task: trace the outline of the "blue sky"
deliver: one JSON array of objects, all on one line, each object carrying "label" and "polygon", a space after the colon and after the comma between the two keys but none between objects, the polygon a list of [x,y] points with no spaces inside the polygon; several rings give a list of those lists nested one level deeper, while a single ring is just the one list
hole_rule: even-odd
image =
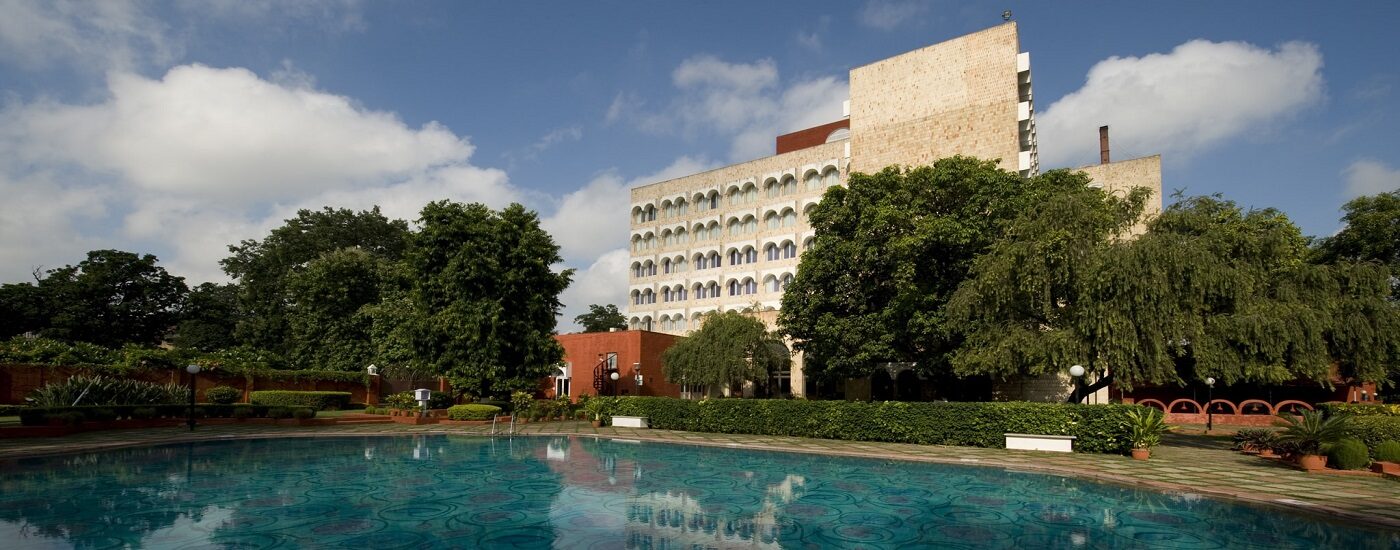
[{"label": "blue sky", "polygon": [[1393,29],[1400,24],[1400,3],[1111,2],[477,2],[219,1],[170,3],[0,1],[0,192],[0,282],[27,280],[32,269],[75,263],[91,248],[117,248],[157,254],[168,268],[194,282],[221,279],[217,261],[232,241],[260,237],[299,207],[382,205],[390,215],[411,219],[425,201],[443,198],[503,205],[516,200],[537,209],[563,246],[567,266],[579,268],[561,327],[590,302],[621,302],[625,292],[627,187],[771,153],[774,135],[838,118],[849,68],[1000,23],[1001,10],[1011,9],[1020,26],[1022,49],[1031,53],[1044,167],[1094,163],[1098,124],[1111,125],[1115,158],[1163,153],[1165,189],[1221,194],[1248,206],[1282,208],[1311,235],[1337,231],[1339,208],[1349,197],[1400,188],[1400,141],[1395,132],[1400,83]]}]

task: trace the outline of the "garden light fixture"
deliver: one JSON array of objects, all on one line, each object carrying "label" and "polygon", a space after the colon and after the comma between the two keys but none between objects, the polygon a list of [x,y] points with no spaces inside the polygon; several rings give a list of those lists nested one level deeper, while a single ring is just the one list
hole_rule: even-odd
[{"label": "garden light fixture", "polygon": [[187,424],[191,432],[195,426],[194,410],[196,401],[196,393],[197,389],[196,380],[196,375],[200,372],[201,368],[199,364],[189,364],[185,369],[190,375],[190,388],[189,407],[187,413]]}]

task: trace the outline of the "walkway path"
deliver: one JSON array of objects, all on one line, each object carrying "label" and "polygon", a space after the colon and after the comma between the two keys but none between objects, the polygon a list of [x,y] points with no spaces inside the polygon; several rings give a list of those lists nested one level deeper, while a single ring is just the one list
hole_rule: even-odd
[{"label": "walkway path", "polygon": [[[1115,455],[1018,451],[992,449],[706,433],[620,428],[594,428],[586,422],[543,422],[518,426],[518,435],[578,435],[840,455],[984,465],[1045,472],[1220,497],[1332,516],[1400,531],[1400,482],[1362,475],[1308,474],[1277,462],[1230,451],[1217,441],[1201,437],[1169,436],[1148,462]],[[183,428],[96,431],[58,438],[0,439],[0,460],[98,449],[198,440],[260,437],[430,434],[489,435],[490,426],[464,426],[379,424],[327,426],[220,425],[198,427],[193,433]]]}]

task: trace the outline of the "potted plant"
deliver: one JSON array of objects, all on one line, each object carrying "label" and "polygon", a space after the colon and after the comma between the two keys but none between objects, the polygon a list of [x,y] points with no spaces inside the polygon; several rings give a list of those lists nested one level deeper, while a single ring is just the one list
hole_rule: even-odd
[{"label": "potted plant", "polygon": [[602,421],[606,408],[606,400],[603,398],[594,398],[587,401],[584,406],[586,412],[594,428],[602,427]]},{"label": "potted plant", "polygon": [[1277,441],[1277,435],[1275,431],[1267,428],[1246,428],[1238,431],[1235,436],[1235,449],[1247,454],[1272,455],[1272,447]]},{"label": "potted plant", "polygon": [[1130,431],[1129,433],[1132,445],[1132,457],[1137,460],[1147,460],[1150,456],[1151,448],[1160,444],[1161,435],[1170,430],[1164,421],[1165,415],[1160,411],[1147,407],[1138,407],[1127,411]]},{"label": "potted plant", "polygon": [[1321,412],[1304,410],[1298,418],[1284,413],[1279,413],[1275,424],[1283,428],[1279,434],[1280,443],[1290,444],[1296,449],[1298,463],[1306,470],[1321,470],[1326,468],[1326,458],[1323,454],[1324,448],[1338,441],[1345,435],[1346,417],[1338,415],[1326,419]]}]

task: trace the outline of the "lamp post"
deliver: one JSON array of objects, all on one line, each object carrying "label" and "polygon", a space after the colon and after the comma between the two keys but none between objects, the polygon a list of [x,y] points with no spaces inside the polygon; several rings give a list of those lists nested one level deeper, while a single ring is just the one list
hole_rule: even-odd
[{"label": "lamp post", "polygon": [[1205,381],[1208,386],[1208,397],[1206,406],[1207,418],[1207,433],[1209,433],[1213,427],[1213,414],[1211,410],[1211,403],[1213,400],[1213,386],[1216,380],[1212,377],[1208,377]]},{"label": "lamp post", "polygon": [[188,364],[185,370],[190,374],[190,388],[189,407],[187,413],[187,424],[191,432],[195,426],[194,410],[196,402],[196,392],[197,388],[196,381],[196,377],[202,368],[197,364]]},{"label": "lamp post", "polygon": [[620,378],[620,374],[614,369],[609,376],[609,377],[613,383],[614,391],[614,396],[618,398],[619,394],[620,384],[617,383]]},{"label": "lamp post", "polygon": [[1073,378],[1075,388],[1074,391],[1075,403],[1082,403],[1084,398],[1080,393],[1080,389],[1082,388],[1082,379],[1085,373],[1084,367],[1076,364],[1069,368],[1069,373]]}]

